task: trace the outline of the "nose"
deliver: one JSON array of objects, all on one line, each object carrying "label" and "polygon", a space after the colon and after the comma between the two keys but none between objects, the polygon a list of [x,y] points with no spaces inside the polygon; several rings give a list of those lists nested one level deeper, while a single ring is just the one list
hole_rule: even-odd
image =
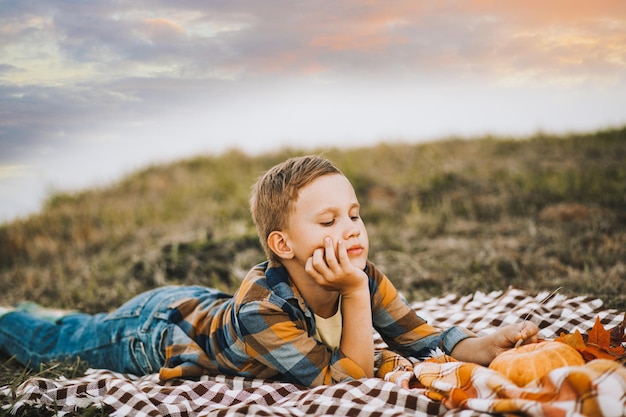
[{"label": "nose", "polygon": [[351,238],[357,237],[361,234],[360,222],[356,222],[351,219],[353,218],[348,218],[346,222],[346,224],[343,235],[344,239],[345,240],[349,240]]}]

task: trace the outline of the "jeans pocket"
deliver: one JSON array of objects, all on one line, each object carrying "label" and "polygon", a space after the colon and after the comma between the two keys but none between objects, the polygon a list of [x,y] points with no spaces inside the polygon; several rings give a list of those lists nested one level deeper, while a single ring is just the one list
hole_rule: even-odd
[{"label": "jeans pocket", "polygon": [[167,339],[169,330],[166,326],[160,333],[160,339],[158,345],[158,352],[157,352],[162,364],[164,364],[166,359]]},{"label": "jeans pocket", "polygon": [[129,339],[129,354],[130,358],[129,365],[129,371],[135,375],[147,375],[158,371],[158,369],[154,369],[149,359],[146,347],[142,341],[133,337]]}]

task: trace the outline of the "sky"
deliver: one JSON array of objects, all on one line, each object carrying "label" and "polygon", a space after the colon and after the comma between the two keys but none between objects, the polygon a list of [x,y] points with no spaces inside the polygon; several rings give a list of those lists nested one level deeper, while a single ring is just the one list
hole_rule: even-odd
[{"label": "sky", "polygon": [[558,134],[618,127],[626,125],[626,2],[622,0],[508,0],[428,0],[388,1],[342,0],[168,1],[0,0],[0,224],[36,213],[50,194],[107,185],[146,165],[206,154],[217,154],[236,148],[254,155],[287,146],[301,148],[368,146],[381,142],[425,142],[453,137],[472,138],[488,134],[521,138],[541,131]]}]

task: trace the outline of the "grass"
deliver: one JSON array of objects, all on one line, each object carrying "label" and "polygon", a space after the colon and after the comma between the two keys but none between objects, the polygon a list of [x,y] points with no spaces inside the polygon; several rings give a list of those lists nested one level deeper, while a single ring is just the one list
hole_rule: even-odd
[{"label": "grass", "polygon": [[[373,147],[316,150],[333,160],[351,180],[363,207],[362,214],[370,234],[372,260],[384,270],[410,301],[454,292],[459,294],[505,289],[511,285],[533,292],[563,287],[561,293],[569,296],[586,295],[603,299],[606,307],[625,311],[626,305],[626,127],[593,132],[556,136],[540,134],[525,138],[499,138],[451,139],[425,144],[381,144]],[[0,226],[0,305],[10,305],[22,300],[33,300],[50,307],[77,309],[91,313],[110,310],[137,293],[165,284],[202,284],[233,292],[249,267],[264,258],[248,211],[249,190],[257,176],[276,163],[304,151],[296,149],[288,149],[253,157],[237,150],[214,156],[200,156],[164,165],[150,166],[106,187],[52,195],[38,214]],[[33,374],[5,358],[0,358],[3,383],[15,386]],[[40,370],[64,375],[82,371],[80,367],[56,364],[54,368]]]}]

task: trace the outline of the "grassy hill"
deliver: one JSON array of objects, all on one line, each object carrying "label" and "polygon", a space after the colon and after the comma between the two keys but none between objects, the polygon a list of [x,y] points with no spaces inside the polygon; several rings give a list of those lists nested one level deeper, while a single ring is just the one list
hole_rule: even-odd
[{"label": "grassy hill", "polygon": [[[560,292],[569,296],[586,295],[602,298],[607,308],[626,309],[626,128],[558,137],[541,135],[520,139],[490,137],[410,145],[386,144],[364,148],[318,150],[336,163],[351,180],[363,205],[362,214],[370,233],[371,259],[384,270],[410,301],[453,292],[460,294],[503,289],[514,286],[534,292],[562,287]],[[233,292],[249,267],[264,259],[248,211],[249,191],[256,178],[270,166],[303,151],[292,149],[254,157],[235,151],[217,156],[202,156],[170,164],[149,167],[107,187],[51,196],[39,214],[0,226],[0,305],[10,305],[22,300],[34,300],[47,306],[95,312],[110,310],[140,291],[167,284],[202,284]],[[53,365],[37,373],[23,369],[8,358],[0,358],[0,384],[16,385],[32,375],[78,377],[89,365],[79,362]],[[50,413],[28,407],[18,415],[46,415]],[[89,408],[83,415],[107,415],[107,409]]]},{"label": "grassy hill", "polygon": [[[568,295],[592,295],[602,298],[608,307],[626,309],[626,127],[590,133],[561,136],[537,135],[521,139],[497,138],[455,139],[423,144],[381,144],[373,147],[318,150],[336,163],[352,181],[363,206],[362,214],[370,233],[371,259],[383,269],[410,300],[435,296],[448,292],[465,293],[503,289],[511,285],[534,292],[563,286],[561,292]],[[109,186],[71,194],[57,194],[50,197],[39,214],[0,226],[0,304],[8,305],[28,298],[49,306],[96,312],[110,309],[139,292],[165,284],[204,284],[232,292],[249,267],[264,259],[248,211],[249,190],[257,176],[274,164],[303,151],[292,149],[252,157],[236,150],[217,156],[200,156],[166,165],[151,166]]]}]

